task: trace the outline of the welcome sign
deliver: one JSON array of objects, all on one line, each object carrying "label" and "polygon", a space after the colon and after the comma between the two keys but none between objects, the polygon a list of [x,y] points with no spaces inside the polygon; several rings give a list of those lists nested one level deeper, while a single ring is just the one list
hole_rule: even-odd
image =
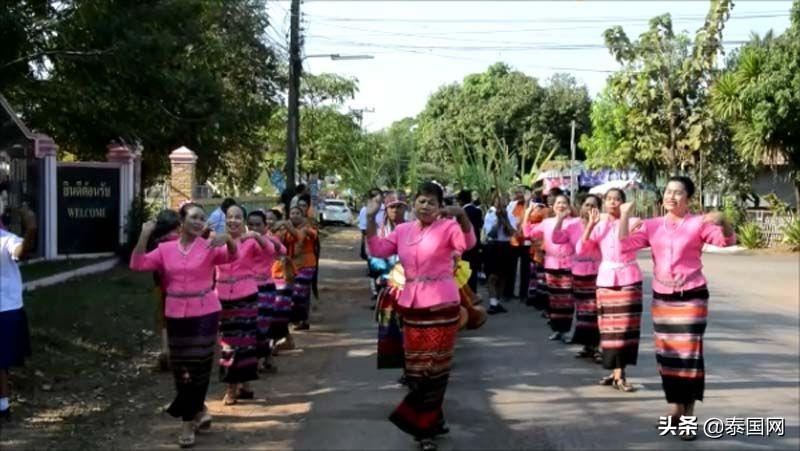
[{"label": "welcome sign", "polygon": [[57,172],[58,212],[58,254],[75,254],[113,252],[117,250],[119,244],[120,210],[120,167],[83,166],[79,165],[59,165]]}]

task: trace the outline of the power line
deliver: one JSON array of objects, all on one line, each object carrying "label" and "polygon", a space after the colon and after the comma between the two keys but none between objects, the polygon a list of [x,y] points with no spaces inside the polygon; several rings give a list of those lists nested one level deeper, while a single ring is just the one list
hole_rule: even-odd
[{"label": "power line", "polygon": [[[538,23],[542,22],[551,23],[595,23],[618,22],[623,21],[648,23],[651,19],[640,19],[632,17],[582,18],[578,17],[558,18],[495,19],[429,19],[417,18],[413,19],[382,17],[360,18],[324,16],[307,14],[308,17],[333,22],[371,22],[422,23],[429,24],[452,23],[458,24],[491,23],[503,24],[508,23]],[[766,12],[735,16],[736,19],[755,19],[789,17],[789,11]],[[704,20],[707,15],[698,16],[673,16],[672,20]]]},{"label": "power line", "polygon": [[[608,50],[607,45],[598,43],[597,44],[579,43],[570,44],[558,43],[541,43],[525,44],[510,46],[456,46],[434,45],[389,44],[380,44],[339,39],[320,35],[314,35],[308,34],[309,38],[316,38],[325,40],[337,44],[341,44],[362,47],[371,47],[405,49],[457,50],[458,51],[499,51],[560,50],[564,51],[577,50],[592,50],[599,49]],[[739,40],[735,41],[723,41],[722,45],[740,45],[749,42],[745,40]]]}]

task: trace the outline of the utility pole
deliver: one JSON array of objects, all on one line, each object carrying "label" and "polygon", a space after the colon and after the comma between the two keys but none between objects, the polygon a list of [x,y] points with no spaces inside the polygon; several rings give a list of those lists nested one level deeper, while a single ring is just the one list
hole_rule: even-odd
[{"label": "utility pole", "polygon": [[571,153],[570,174],[570,201],[571,205],[575,205],[576,195],[577,188],[575,180],[575,161],[576,157],[575,134],[576,123],[573,119],[571,122],[571,130],[570,149]]},{"label": "utility pole", "polygon": [[298,174],[299,142],[299,90],[302,67],[302,60],[300,54],[300,0],[292,0],[290,10],[291,15],[290,30],[290,46],[289,50],[290,56],[288,106],[287,135],[286,162],[286,183],[287,189],[295,189]]}]

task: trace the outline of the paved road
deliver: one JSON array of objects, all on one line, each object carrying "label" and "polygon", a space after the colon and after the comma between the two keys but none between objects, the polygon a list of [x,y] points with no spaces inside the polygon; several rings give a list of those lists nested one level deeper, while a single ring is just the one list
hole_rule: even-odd
[{"label": "paved road", "polygon": [[[459,339],[454,368],[445,408],[453,432],[441,442],[444,449],[575,448],[677,448],[798,447],[798,391],[800,387],[800,345],[798,333],[798,271],[800,267],[797,255],[706,255],[705,260],[713,296],[706,345],[708,375],[706,399],[697,409],[702,421],[710,417],[786,417],[785,438],[725,437],[723,442],[704,438],[691,444],[659,436],[654,427],[666,406],[656,371],[649,313],[645,317],[639,367],[631,368],[629,377],[641,388],[636,394],[623,394],[593,384],[604,373],[598,366],[572,358],[573,347],[546,341],[550,330],[531,308],[509,303],[510,314],[493,316],[484,328],[463,334]],[[315,396],[309,415],[295,438],[296,448],[352,448],[397,449],[410,448],[409,439],[386,421],[386,416],[404,392],[393,383],[398,375],[397,371],[375,370],[375,330],[370,311],[357,301],[343,318],[343,340],[319,380],[324,392]],[[652,265],[646,252],[639,259],[649,275]],[[323,266],[322,279],[332,283],[325,273],[329,266]],[[361,270],[360,262],[355,262],[355,270]]]},{"label": "paved road", "polygon": [[[799,448],[800,349],[798,299],[798,256],[794,255],[706,255],[705,260],[712,293],[710,320],[706,336],[707,398],[697,409],[701,422],[710,417],[782,417],[786,419],[785,437],[726,437],[721,441],[702,438],[692,444],[659,435],[654,425],[667,409],[655,367],[649,314],[645,315],[639,366],[629,369],[629,378],[641,390],[628,395],[594,384],[605,373],[599,366],[572,358],[576,348],[547,341],[550,330],[535,310],[516,303],[507,303],[510,313],[492,317],[482,329],[461,334],[444,408],[452,433],[440,441],[441,449],[518,449],[522,448],[597,449],[641,448],[676,449]],[[214,433],[199,438],[198,448],[391,449],[415,449],[413,442],[385,419],[405,391],[395,383],[399,370],[375,370],[376,329],[368,305],[362,261],[357,259],[357,235],[352,231],[338,231],[325,244],[320,277],[323,297],[312,330],[296,337],[303,350],[278,359],[279,375],[259,381],[255,389],[267,398],[233,407],[222,407],[217,400],[209,403],[216,420]],[[161,420],[150,427],[151,434],[133,442],[142,447],[172,447],[175,424]],[[652,265],[644,252],[639,261],[649,274]]]}]

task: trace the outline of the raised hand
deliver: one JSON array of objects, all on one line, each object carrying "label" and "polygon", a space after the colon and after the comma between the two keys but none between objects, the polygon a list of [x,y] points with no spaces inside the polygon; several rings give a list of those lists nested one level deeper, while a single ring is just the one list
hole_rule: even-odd
[{"label": "raised hand", "polygon": [[242,235],[241,240],[244,241],[248,239],[254,239],[260,235],[257,232],[253,231],[249,231]]},{"label": "raised hand", "polygon": [[571,214],[571,213],[570,209],[564,209],[564,210],[556,212],[556,218],[559,220],[563,220]]},{"label": "raised hand", "polygon": [[209,242],[207,247],[210,248],[220,247],[226,245],[229,239],[229,235],[226,233],[222,233],[214,236]]},{"label": "raised hand", "polygon": [[368,217],[375,217],[380,210],[382,202],[382,195],[377,195],[369,200],[367,204],[367,208],[366,212]]},{"label": "raised hand", "polygon": [[142,226],[141,231],[141,235],[149,237],[152,233],[155,228],[157,222],[153,221],[146,221]]},{"label": "raised hand", "polygon": [[710,223],[718,226],[724,224],[724,218],[721,212],[716,211],[710,212],[704,215],[703,220],[704,223]]},{"label": "raised hand", "polygon": [[635,210],[635,201],[632,201],[624,203],[620,206],[620,210],[622,214],[630,216],[628,215],[632,214]]},{"label": "raised hand", "polygon": [[589,214],[589,222],[591,225],[595,225],[600,222],[601,218],[602,219],[600,211],[596,208],[592,208]]},{"label": "raised hand", "polygon": [[464,210],[460,207],[456,206],[446,206],[442,211],[445,216],[459,220],[458,219],[462,218],[465,214]]}]

